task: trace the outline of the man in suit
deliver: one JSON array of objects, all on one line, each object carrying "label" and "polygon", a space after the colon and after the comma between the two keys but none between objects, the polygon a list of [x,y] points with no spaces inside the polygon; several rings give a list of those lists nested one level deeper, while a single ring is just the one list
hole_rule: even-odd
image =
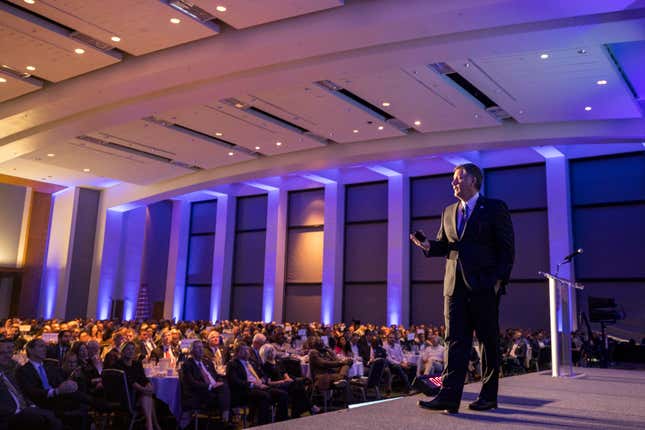
[{"label": "man in suit", "polygon": [[45,342],[38,337],[28,342],[26,346],[29,361],[16,371],[16,378],[20,389],[27,399],[44,409],[48,409],[56,413],[67,411],[74,411],[76,415],[67,417],[68,424],[78,428],[89,428],[87,413],[89,405],[93,401],[90,397],[78,391],[78,385],[74,381],[66,380],[60,368],[53,365],[46,365],[44,361],[47,348]]},{"label": "man in suit", "polygon": [[208,335],[207,341],[204,348],[204,359],[212,362],[216,369],[221,366],[226,366],[229,359],[229,352],[227,347],[222,342],[220,333],[213,329]]},{"label": "man in suit", "polygon": [[229,421],[230,399],[230,393],[227,383],[217,380],[218,376],[212,363],[204,359],[204,348],[201,340],[196,340],[191,345],[191,357],[185,361],[182,367],[182,403],[186,409],[218,409],[221,413],[222,419],[225,423]]},{"label": "man in suit", "polygon": [[286,419],[288,414],[288,391],[272,388],[265,384],[249,362],[250,353],[248,345],[242,344],[238,344],[233,349],[234,358],[228,362],[226,373],[229,386],[231,391],[232,405],[236,406],[249,404],[249,406],[257,410],[258,424],[266,424],[271,422],[271,405],[276,404],[276,420],[279,421]]},{"label": "man in suit", "polygon": [[47,346],[46,358],[58,360],[59,365],[62,365],[63,360],[66,354],[69,350],[71,346],[72,335],[71,331],[67,330],[60,330],[58,336],[58,343]]},{"label": "man in suit", "polygon": [[443,210],[441,224],[436,240],[429,241],[411,234],[410,239],[423,250],[426,256],[447,257],[444,281],[444,309],[446,332],[447,361],[442,377],[442,389],[432,401],[419,401],[419,407],[434,410],[446,410],[451,413],[457,413],[460,404],[473,338],[473,329],[482,346],[482,386],[478,400],[469,405],[470,410],[489,410],[497,407],[499,361],[498,334],[499,296],[505,292],[514,260],[514,237],[513,228],[507,206],[500,200],[486,198],[479,193],[483,176],[481,171],[476,165],[468,163],[455,167],[452,182],[454,194],[458,201]]},{"label": "man in suit", "polygon": [[177,362],[180,357],[180,350],[174,347],[172,343],[172,336],[171,331],[167,330],[162,333],[160,346],[152,351],[150,357],[152,360],[159,361],[159,359],[164,358],[171,360],[171,362]]},{"label": "man in suit", "polygon": [[22,394],[15,379],[16,362],[12,358],[14,347],[13,341],[2,336],[0,339],[0,430],[19,428],[50,430],[48,429],[61,430],[62,424],[51,411],[37,407]]}]

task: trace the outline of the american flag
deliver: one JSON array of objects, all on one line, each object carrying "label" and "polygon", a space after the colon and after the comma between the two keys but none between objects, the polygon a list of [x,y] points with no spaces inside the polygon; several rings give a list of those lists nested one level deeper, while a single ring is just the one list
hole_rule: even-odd
[{"label": "american flag", "polygon": [[440,387],[442,386],[442,380],[441,376],[437,376],[439,377],[430,377],[429,379],[430,383],[434,384],[435,386]]}]

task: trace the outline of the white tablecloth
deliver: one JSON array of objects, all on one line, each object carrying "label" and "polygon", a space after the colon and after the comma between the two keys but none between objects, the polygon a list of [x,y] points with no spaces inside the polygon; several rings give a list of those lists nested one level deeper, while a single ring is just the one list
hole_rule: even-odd
[{"label": "white tablecloth", "polygon": [[182,411],[181,410],[181,391],[178,376],[173,376],[165,377],[149,377],[150,380],[153,385],[155,394],[157,398],[167,404],[170,410],[177,420],[180,420]]}]

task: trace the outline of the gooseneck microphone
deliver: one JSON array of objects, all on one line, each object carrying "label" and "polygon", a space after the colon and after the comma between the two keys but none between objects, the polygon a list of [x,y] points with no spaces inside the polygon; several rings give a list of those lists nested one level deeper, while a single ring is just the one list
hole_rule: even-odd
[{"label": "gooseneck microphone", "polygon": [[572,253],[564,258],[563,262],[566,263],[568,263],[576,256],[583,253],[584,252],[582,248],[579,248]]}]

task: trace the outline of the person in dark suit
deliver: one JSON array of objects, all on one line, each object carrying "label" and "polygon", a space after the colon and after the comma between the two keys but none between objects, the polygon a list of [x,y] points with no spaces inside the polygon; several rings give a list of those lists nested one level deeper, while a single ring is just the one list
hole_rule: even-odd
[{"label": "person in dark suit", "polygon": [[201,340],[195,340],[191,346],[191,356],[183,363],[181,384],[182,392],[182,405],[187,409],[203,409],[207,410],[218,409],[224,422],[229,422],[230,400],[230,391],[226,382],[220,380],[212,363],[204,359],[204,348]]},{"label": "person in dark suit", "polygon": [[446,330],[446,364],[442,377],[442,387],[438,395],[431,401],[420,401],[418,406],[433,410],[446,410],[451,413],[457,413],[461,399],[473,338],[473,329],[482,346],[482,387],[478,399],[468,406],[473,410],[487,410],[497,407],[499,360],[499,327],[498,320],[500,295],[504,294],[510,275],[514,259],[514,232],[508,208],[503,201],[483,197],[480,193],[483,175],[476,165],[469,163],[455,167],[452,182],[454,194],[459,201],[444,209],[436,240],[430,241],[415,234],[410,234],[410,239],[423,250],[426,256],[447,257],[444,284],[444,310]]},{"label": "person in dark suit", "polygon": [[248,405],[257,411],[256,416],[258,416],[258,424],[266,424],[271,422],[271,405],[276,404],[276,420],[282,420],[287,418],[288,412],[288,394],[286,391],[270,387],[264,383],[248,361],[250,354],[249,347],[244,344],[238,344],[233,349],[234,358],[228,362],[226,373],[228,382],[231,392],[231,403],[233,406]]},{"label": "person in dark suit", "polygon": [[62,429],[62,424],[51,411],[40,408],[36,406],[25,397],[18,387],[15,375],[16,362],[11,359],[14,351],[14,344],[12,340],[4,337],[0,337],[0,430],[6,430],[19,428],[39,430],[47,430],[51,429],[58,430]]},{"label": "person in dark suit", "polygon": [[89,406],[92,402],[90,397],[79,391],[77,383],[71,380],[66,380],[60,368],[56,366],[44,363],[47,348],[45,342],[38,337],[28,342],[26,346],[29,361],[16,371],[16,378],[19,388],[26,398],[41,408],[50,410],[57,414],[69,411],[73,411],[75,415],[68,415],[65,420],[70,425],[77,428],[89,428],[87,413]]},{"label": "person in dark suit", "polygon": [[67,330],[61,330],[58,335],[58,343],[47,346],[46,358],[58,360],[59,365],[61,366],[66,353],[70,350],[71,346],[72,335],[71,331]]}]

